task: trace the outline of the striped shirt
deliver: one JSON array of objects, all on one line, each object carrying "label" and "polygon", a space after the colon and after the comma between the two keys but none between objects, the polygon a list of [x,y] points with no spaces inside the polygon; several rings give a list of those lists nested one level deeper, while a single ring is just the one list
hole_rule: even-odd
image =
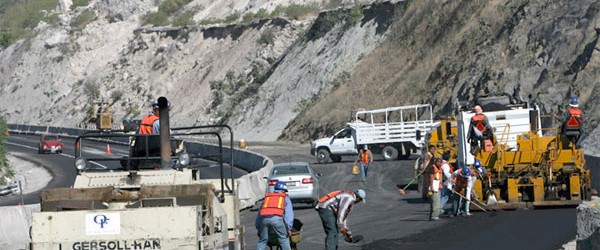
[{"label": "striped shirt", "polygon": [[337,195],[323,202],[317,204],[315,208],[318,209],[328,209],[334,212],[336,216],[337,222],[338,227],[343,227],[348,228],[346,224],[346,220],[347,216],[356,200],[356,196],[353,192],[347,193],[349,192],[342,192]]}]

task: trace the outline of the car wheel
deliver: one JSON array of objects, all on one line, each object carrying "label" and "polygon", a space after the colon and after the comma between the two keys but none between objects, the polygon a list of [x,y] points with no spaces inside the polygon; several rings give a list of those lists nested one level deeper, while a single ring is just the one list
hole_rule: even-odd
[{"label": "car wheel", "polygon": [[333,162],[341,162],[342,158],[341,156],[337,155],[331,155],[330,157]]},{"label": "car wheel", "polygon": [[317,159],[318,163],[319,163],[323,164],[328,162],[330,158],[330,155],[328,150],[326,149],[319,149],[317,152]]},{"label": "car wheel", "polygon": [[391,146],[385,146],[382,151],[383,158],[387,161],[393,160],[397,158],[398,156],[398,151],[395,147]]}]

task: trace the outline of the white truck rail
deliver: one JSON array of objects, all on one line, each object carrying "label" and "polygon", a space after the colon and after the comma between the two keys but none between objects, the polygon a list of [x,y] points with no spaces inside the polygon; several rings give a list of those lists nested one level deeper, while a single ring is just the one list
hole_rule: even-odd
[{"label": "white truck rail", "polygon": [[[432,108],[431,104],[420,104],[416,105],[389,108],[366,111],[360,111],[356,113],[356,121],[362,120],[363,122],[350,123],[349,125],[356,129],[357,144],[393,143],[398,142],[410,142],[416,147],[420,147],[424,140],[424,135],[439,122],[434,122]],[[367,119],[360,119],[366,116]]]}]

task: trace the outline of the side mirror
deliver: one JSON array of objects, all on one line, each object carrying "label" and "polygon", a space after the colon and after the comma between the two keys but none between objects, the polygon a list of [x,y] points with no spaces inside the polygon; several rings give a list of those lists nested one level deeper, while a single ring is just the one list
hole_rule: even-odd
[{"label": "side mirror", "polygon": [[316,173],[315,176],[319,178],[323,175],[320,173]]},{"label": "side mirror", "polygon": [[263,177],[264,180],[268,180],[268,177],[266,176]]}]

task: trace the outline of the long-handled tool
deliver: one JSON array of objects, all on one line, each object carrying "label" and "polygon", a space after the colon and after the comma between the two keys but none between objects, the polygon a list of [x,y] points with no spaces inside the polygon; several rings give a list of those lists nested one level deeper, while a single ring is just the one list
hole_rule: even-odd
[{"label": "long-handled tool", "polygon": [[488,175],[488,183],[489,187],[488,191],[489,191],[487,202],[487,205],[497,205],[498,203],[495,193],[492,188],[491,179],[491,175]]},{"label": "long-handled tool", "polygon": [[[471,201],[468,199],[463,195],[459,193],[452,189],[452,191],[453,193],[458,195],[463,199]],[[488,210],[487,210],[481,206],[476,203],[471,203],[473,204],[480,209],[485,212],[488,212]],[[460,201],[459,204],[460,206]]]},{"label": "long-handled tool", "polygon": [[422,171],[418,173],[408,184],[403,187],[405,188],[399,189],[397,190],[399,194],[403,196],[406,195],[405,189],[409,187],[415,180],[417,180],[420,175],[423,174],[424,171]]}]

